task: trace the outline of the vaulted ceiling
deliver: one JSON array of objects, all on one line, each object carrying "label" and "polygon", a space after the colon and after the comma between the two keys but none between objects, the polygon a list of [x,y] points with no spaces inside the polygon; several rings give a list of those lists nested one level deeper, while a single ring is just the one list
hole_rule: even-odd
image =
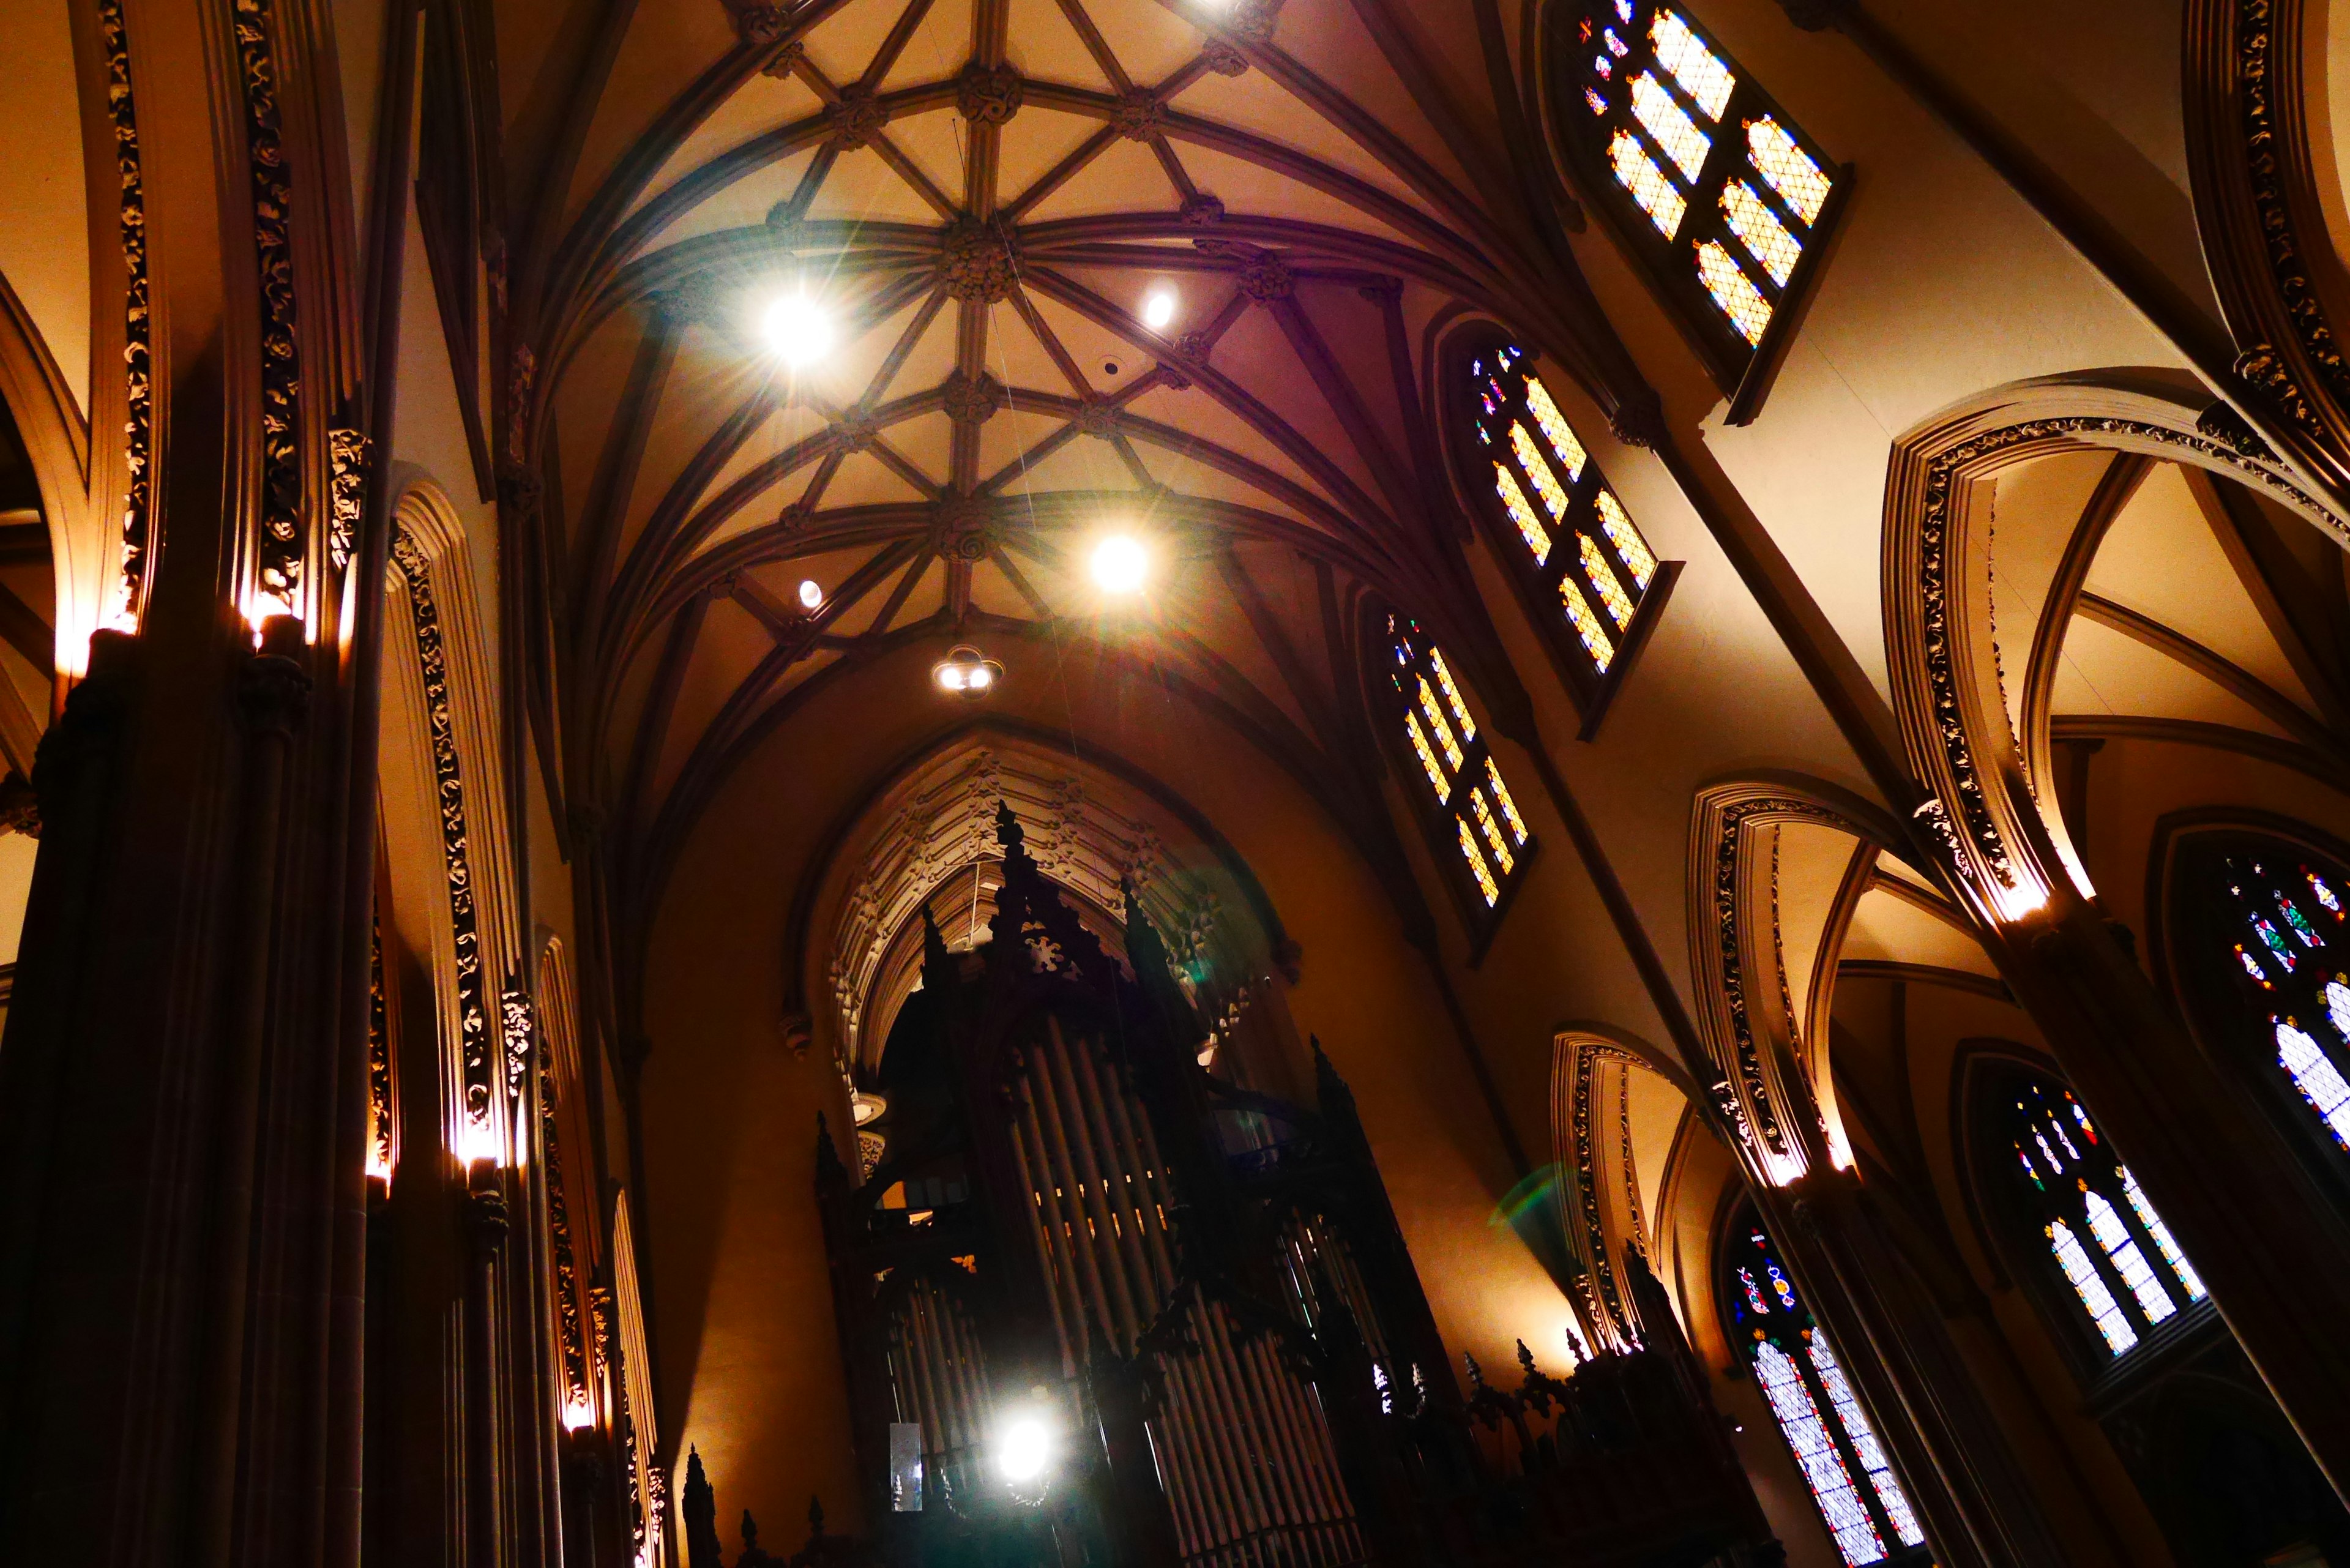
[{"label": "vaulted ceiling", "polygon": [[[818,682],[845,680],[889,649],[976,641],[1021,677],[1020,648],[1081,649],[1180,689],[1366,823],[1376,807],[1349,703],[1352,607],[1367,592],[1404,604],[1459,637],[1473,671],[1486,631],[1456,545],[1464,524],[1430,422],[1432,345],[1451,322],[1491,316],[1609,403],[1638,380],[1571,267],[1562,229],[1576,211],[1518,126],[1502,13],[1490,4],[1418,12],[1362,0],[815,0],[792,9],[680,0],[671,5],[500,12],[509,203],[520,216],[514,308],[536,346],[536,447],[562,748],[571,797],[600,814],[629,883],[649,896],[704,802]],[[1092,538],[1113,527],[1144,538],[1156,556],[1151,589],[1133,606],[1105,603],[1084,570]],[[831,351],[795,367],[762,336],[764,312],[803,294],[837,329]],[[1145,318],[1154,293],[1175,301],[1163,325]]]}]

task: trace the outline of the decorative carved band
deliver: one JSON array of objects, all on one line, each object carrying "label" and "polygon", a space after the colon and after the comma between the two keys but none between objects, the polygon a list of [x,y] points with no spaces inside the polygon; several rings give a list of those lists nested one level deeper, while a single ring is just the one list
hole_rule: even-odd
[{"label": "decorative carved band", "polygon": [[463,785],[448,680],[446,655],[427,558],[406,528],[394,524],[391,556],[406,584],[416,636],[436,794],[440,808],[453,947],[465,1117],[478,1129],[493,1127],[492,1102],[495,1073],[492,1066],[473,878],[471,871]]},{"label": "decorative carved band", "polygon": [[369,1105],[369,1174],[388,1179],[392,1169],[393,1142],[392,1074],[380,932],[380,915],[371,920],[368,1051]]},{"label": "decorative carved band", "polygon": [[126,487],[121,527],[122,556],[120,584],[122,613],[134,623],[143,610],[152,542],[151,535],[152,391],[150,294],[141,166],[126,28],[120,0],[99,0],[98,16],[106,56],[108,112],[112,124],[120,189],[120,228],[125,269],[124,388],[126,403],[124,463]]},{"label": "decorative carved band", "polygon": [[1753,816],[1814,815],[1810,804],[1797,798],[1762,796],[1734,802],[1722,809],[1713,846],[1711,931],[1719,954],[1721,994],[1731,1026],[1732,1060],[1721,1065],[1734,1073],[1741,1111],[1737,1129],[1741,1137],[1782,1158],[1792,1154],[1754,1036],[1743,977],[1738,892],[1741,829]]},{"label": "decorative carved band", "polygon": [[300,443],[300,365],[289,218],[292,191],[281,139],[267,0],[234,0],[234,32],[244,83],[261,308],[261,516],[255,554],[255,583],[282,614],[299,611],[304,566]]},{"label": "decorative carved band", "polygon": [[2069,439],[2117,449],[2137,443],[2165,446],[2272,494],[2281,503],[2327,523],[2347,545],[2350,531],[2324,504],[2230,441],[2126,417],[2083,415],[2041,418],[1975,433],[1930,455],[1925,466],[1918,506],[1916,562],[1918,623],[1931,742],[1942,763],[1946,781],[1918,811],[1918,818],[1937,839],[1960,877],[1971,883],[1986,877],[2005,890],[2018,887],[2018,871],[1988,790],[1982,760],[1977,754],[1961,670],[1954,655],[1955,613],[1964,613],[1950,579],[1955,503],[1969,480],[2022,447]]},{"label": "decorative carved band", "polygon": [[2205,257],[2239,353],[2233,369],[2294,438],[2304,438],[2340,493],[2350,471],[2350,377],[2329,318],[2321,272],[2340,272],[2330,254],[2303,94],[2303,41],[2306,19],[2301,0],[2191,0],[2186,23],[2188,137],[2191,178]]},{"label": "decorative carved band", "polygon": [[343,572],[351,557],[362,512],[371,455],[371,438],[348,422],[339,422],[329,430],[330,487],[328,529],[329,554],[336,572]]}]

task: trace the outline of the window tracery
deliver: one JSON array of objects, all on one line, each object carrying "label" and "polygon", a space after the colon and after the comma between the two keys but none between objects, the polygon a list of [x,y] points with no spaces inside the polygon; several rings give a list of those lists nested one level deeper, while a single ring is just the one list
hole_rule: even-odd
[{"label": "window tracery", "polygon": [[1847,1568],[1879,1563],[1925,1561],[1923,1532],[1897,1475],[1839,1360],[1780,1262],[1775,1247],[1749,1210],[1731,1226],[1721,1249],[1721,1300],[1727,1303],[1731,1338],[1742,1351]]},{"label": "window tracery", "polygon": [[1628,222],[1618,225],[1697,332],[1725,392],[1736,393],[1731,423],[1744,423],[1761,389],[1743,385],[1775,323],[1784,317],[1802,285],[1798,274],[1827,228],[1843,176],[1681,9],[1644,0],[1589,0],[1571,25],[1559,62],[1567,82],[1562,100],[1584,106],[1566,128],[1568,141],[1592,162],[1593,182],[1619,198]]},{"label": "window tracery", "polygon": [[2013,1210],[2039,1233],[2070,1291],[2111,1356],[2121,1357],[2137,1347],[2147,1334],[2207,1297],[2204,1284],[2126,1167],[2102,1137],[2078,1099],[2064,1086],[2019,1069],[2002,1080],[1988,1136],[2009,1151],[1999,1162],[2007,1170]]},{"label": "window tracery", "polygon": [[1635,621],[1659,572],[1658,560],[1519,347],[1503,345],[1473,355],[1466,362],[1482,483],[1489,484],[1524,553],[1513,561],[1523,579],[1538,586],[1538,619],[1571,634],[1584,670],[1597,683],[1616,670],[1632,637]]},{"label": "window tracery", "polygon": [[1532,844],[1529,830],[1471,711],[1461,686],[1440,648],[1409,618],[1390,612],[1385,626],[1390,647],[1389,680],[1399,701],[1401,732],[1428,783],[1430,794],[1422,802],[1450,822],[1449,836],[1482,909],[1492,911],[1523,864]]},{"label": "window tracery", "polygon": [[2225,899],[2233,929],[2233,966],[2242,975],[2241,986],[2273,1042],[2275,1064],[2340,1148],[2350,1147],[2350,909],[2345,909],[2342,873],[2280,843],[2268,849],[2243,848],[2220,861]]}]

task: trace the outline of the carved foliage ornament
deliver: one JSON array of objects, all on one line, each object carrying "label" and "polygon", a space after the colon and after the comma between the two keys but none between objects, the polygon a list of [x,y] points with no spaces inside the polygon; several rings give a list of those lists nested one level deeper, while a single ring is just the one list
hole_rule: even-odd
[{"label": "carved foliage ornament", "polygon": [[474,882],[472,876],[463,785],[449,686],[446,654],[426,556],[407,529],[396,525],[391,543],[392,557],[407,586],[423,685],[429,742],[441,818],[454,961],[465,1115],[473,1126],[490,1126],[494,1071],[489,1058],[488,1019],[483,976]]},{"label": "carved foliage ornament", "polygon": [[1744,1106],[1734,1124],[1742,1137],[1783,1158],[1791,1153],[1753,1034],[1741,954],[1738,894],[1741,831],[1749,819],[1761,816],[1813,815],[1807,803],[1794,798],[1758,797],[1734,802],[1722,810],[1715,843],[1711,882],[1713,934],[1721,965],[1722,994],[1731,1029],[1732,1062],[1723,1064],[1734,1075],[1736,1096]]},{"label": "carved foliage ornament", "polygon": [[984,372],[972,377],[959,369],[950,374],[942,387],[944,410],[951,421],[960,424],[983,424],[1004,406],[1005,393],[1002,384]]},{"label": "carved foliage ornament", "polygon": [[838,99],[826,112],[825,121],[830,144],[839,151],[851,151],[866,147],[889,122],[889,111],[870,86],[853,82],[840,89]]},{"label": "carved foliage ornament", "polygon": [[999,226],[965,218],[948,228],[943,237],[941,268],[950,296],[961,301],[992,305],[1009,296],[1017,281],[1017,262],[1009,235]]},{"label": "carved foliage ornament", "polygon": [[269,9],[265,0],[234,0],[234,26],[244,94],[249,166],[260,289],[261,373],[261,517],[255,560],[255,584],[290,612],[297,607],[303,576],[302,484],[299,455],[301,378],[289,221],[292,191],[280,135]]},{"label": "carved foliage ornament", "polygon": [[106,58],[108,114],[112,126],[120,190],[120,231],[126,273],[124,365],[125,412],[124,467],[126,488],[121,524],[122,557],[120,590],[125,607],[133,618],[142,612],[150,553],[152,400],[150,295],[140,158],[127,34],[120,0],[99,0],[97,11]]},{"label": "carved foliage ornament", "polygon": [[1024,97],[1024,80],[1017,71],[1006,65],[989,66],[974,61],[966,65],[957,78],[956,105],[961,117],[969,121],[1000,126],[1008,122],[1020,109]]},{"label": "carved foliage ornament", "polygon": [[[2239,0],[2230,43],[2242,164],[2262,244],[2282,308],[2303,355],[2338,400],[2350,395],[2350,377],[2302,255],[2285,178],[2291,154],[2281,130],[2274,62],[2280,47],[2292,43],[2276,36],[2272,0]],[[2237,373],[2263,394],[2279,413],[2305,432],[2323,436],[2324,424],[2294,379],[2287,358],[2268,342],[2246,347],[2234,364]]]},{"label": "carved foliage ornament", "polygon": [[335,569],[339,573],[347,567],[351,557],[363,509],[370,460],[371,438],[349,424],[340,422],[328,431],[330,471],[328,535],[329,552]]}]

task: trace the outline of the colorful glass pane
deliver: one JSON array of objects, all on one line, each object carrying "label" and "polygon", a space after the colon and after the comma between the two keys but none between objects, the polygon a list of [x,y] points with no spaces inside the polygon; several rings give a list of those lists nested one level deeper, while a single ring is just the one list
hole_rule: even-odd
[{"label": "colorful glass pane", "polygon": [[1607,112],[1609,106],[1607,99],[1594,88],[1585,88],[1584,92],[1586,102],[1595,115],[1604,115]]},{"label": "colorful glass pane", "polygon": [[2327,1125],[2345,1150],[2350,1150],[2350,1086],[2314,1038],[2286,1019],[2274,1023],[2280,1060],[2297,1087]]},{"label": "colorful glass pane", "polygon": [[1719,119],[1726,108],[1736,79],[1724,63],[1701,41],[1680,15],[1660,7],[1651,25],[1649,37],[1659,65],[1669,73],[1710,119]]},{"label": "colorful glass pane", "polygon": [[1416,716],[1407,712],[1406,721],[1409,738],[1440,801],[1449,796],[1450,786],[1445,774]]},{"label": "colorful glass pane", "polygon": [[1630,0],[1614,0],[1615,10],[1620,20],[1627,25],[1633,20],[1633,10]]},{"label": "colorful glass pane", "polygon": [[2259,962],[2241,944],[2237,944],[2235,951],[2244,970],[2250,976],[2265,989],[2272,989],[2272,985]]},{"label": "colorful glass pane", "polygon": [[1477,735],[1476,726],[1459,689],[1440,649],[1430,648],[1430,660],[1452,716],[1457,721],[1463,742],[1473,742]]},{"label": "colorful glass pane", "polygon": [[1605,54],[1596,54],[1592,58],[1592,67],[1596,74],[1603,78],[1612,78],[1613,63]]},{"label": "colorful glass pane", "polygon": [[2255,914],[2250,918],[2252,928],[2269,951],[2282,965],[2289,975],[2296,966],[2299,958],[2287,944],[2273,924],[2262,916]]},{"label": "colorful glass pane", "polygon": [[1728,225],[1778,286],[1785,286],[1801,254],[1802,245],[1750,185],[1741,179],[1725,185],[1719,201]]},{"label": "colorful glass pane", "polygon": [[1417,677],[1417,693],[1421,710],[1429,721],[1431,732],[1447,763],[1447,776],[1460,769],[1463,759],[1462,749],[1437,703],[1434,694],[1424,676]]},{"label": "colorful glass pane", "polygon": [[1586,573],[1618,630],[1628,625],[1634,610],[1633,603],[1616,578],[1604,552],[1590,534],[1578,534],[1577,539],[1581,561]]},{"label": "colorful glass pane", "polygon": [[2050,1222],[2045,1231],[2058,1263],[2116,1356],[2136,1346],[2138,1337],[2077,1238],[2062,1220]]},{"label": "colorful glass pane", "polygon": [[1602,487],[1595,498],[1602,528],[1638,589],[1645,590],[1655,575],[1657,560],[1624,509],[1609,491]]},{"label": "colorful glass pane", "polygon": [[1830,1436],[1808,1386],[1792,1358],[1767,1339],[1757,1342],[1753,1354],[1756,1376],[1846,1564],[1853,1568],[1884,1560],[1885,1547],[1852,1480],[1842,1455]]},{"label": "colorful glass pane", "polygon": [[2012,1146],[2028,1177],[2035,1189],[2043,1191],[2045,1188],[2039,1172],[2039,1168],[2032,1159],[2028,1151],[2019,1143]]},{"label": "colorful glass pane", "polygon": [[1471,790],[1471,796],[1472,811],[1483,837],[1492,849],[1493,859],[1505,877],[1514,870],[1514,857],[1500,826],[1482,792]]},{"label": "colorful glass pane", "polygon": [[2305,881],[2313,895],[2323,907],[2339,920],[2345,918],[2345,912],[2342,902],[2328,883],[2317,874],[2304,869],[2303,874]]},{"label": "colorful glass pane", "polygon": [[1487,906],[1492,907],[1498,902],[1499,888],[1474,838],[1465,817],[1456,817],[1460,847]]},{"label": "colorful glass pane", "polygon": [[2100,1192],[2084,1189],[2088,1224],[2149,1323],[2159,1323],[2175,1314],[2177,1306],[2146,1260],[2117,1211]]},{"label": "colorful glass pane", "polygon": [[2343,976],[2338,976],[2326,983],[2324,992],[2328,1016],[2334,1028],[2346,1040],[2350,1040],[2350,984],[2345,984]]},{"label": "colorful glass pane", "polygon": [[2295,903],[2280,889],[2274,893],[2277,907],[2287,926],[2306,947],[2314,948],[2322,944],[2322,940]]},{"label": "colorful glass pane", "polygon": [[1767,115],[1745,122],[1751,162],[1787,205],[1807,225],[1815,223],[1831,188],[1829,178],[1785,129]]},{"label": "colorful glass pane", "polygon": [[1496,491],[1507,512],[1539,564],[1546,564],[1552,543],[1550,535],[1524,494],[1515,474],[1508,465],[1497,461],[1494,464]]},{"label": "colorful glass pane", "polygon": [[2202,1301],[2208,1293],[2199,1276],[2185,1258],[2170,1232],[2126,1168],[2120,1171],[2127,1199],[2133,1210],[2191,1301]]},{"label": "colorful glass pane", "polygon": [[1809,1344],[1809,1355],[1828,1395],[1831,1405],[1898,1538],[1904,1545],[1923,1544],[1924,1536],[1866,1417],[1823,1335],[1814,1334]]},{"label": "colorful glass pane", "polygon": [[1708,239],[1696,246],[1698,273],[1701,283],[1737,331],[1751,346],[1759,344],[1771,319],[1772,308],[1758,288],[1719,242]]},{"label": "colorful glass pane", "polygon": [[1696,182],[1711,147],[1711,138],[1704,132],[1651,74],[1644,71],[1630,81],[1629,93],[1633,114],[1689,182]]},{"label": "colorful glass pane", "polygon": [[1525,395],[1528,407],[1550,445],[1552,452],[1571,482],[1579,479],[1588,457],[1586,451],[1541,381],[1530,376],[1525,382]]},{"label": "colorful glass pane", "polygon": [[1523,423],[1513,423],[1509,433],[1513,450],[1534,483],[1554,522],[1564,522],[1568,504],[1568,496],[1537,450],[1533,437]]},{"label": "colorful glass pane", "polygon": [[1629,192],[1666,238],[1673,238],[1685,213],[1687,202],[1630,130],[1617,128],[1608,146],[1608,160],[1614,175]]},{"label": "colorful glass pane", "polygon": [[1742,1265],[1737,1271],[1748,1301],[1753,1311],[1759,1314],[1767,1314],[1770,1309],[1754,1280],[1751,1268]]},{"label": "colorful glass pane", "polygon": [[1528,832],[1512,796],[1503,781],[1497,765],[1490,756],[1484,761],[1488,785],[1508,825],[1513,841],[1522,846],[1527,841]]},{"label": "colorful glass pane", "polygon": [[1570,576],[1560,579],[1559,589],[1563,607],[1571,624],[1599,672],[1605,673],[1614,659],[1614,644],[1575,579]]}]

